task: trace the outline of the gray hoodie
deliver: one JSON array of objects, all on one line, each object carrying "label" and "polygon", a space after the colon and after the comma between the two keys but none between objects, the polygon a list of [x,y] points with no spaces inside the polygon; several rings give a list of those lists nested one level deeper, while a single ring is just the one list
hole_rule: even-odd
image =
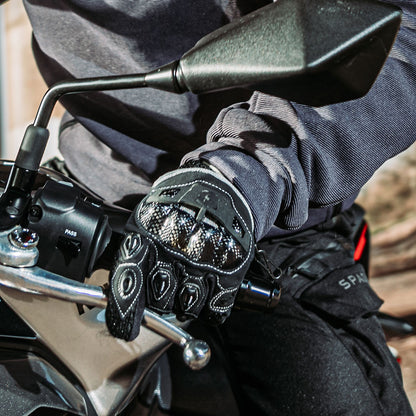
[{"label": "gray hoodie", "polygon": [[[404,15],[401,29],[391,54],[377,81],[367,96],[358,100],[319,108],[296,104],[265,94],[240,90],[197,96],[190,94],[179,95],[147,89],[97,93],[66,97],[62,102],[83,127],[62,135],[61,150],[72,172],[105,197],[110,187],[114,192],[107,197],[115,201],[131,191],[129,184],[137,185],[137,193],[145,193],[153,181],[161,174],[177,167],[180,162],[200,157],[208,160],[236,185],[248,201],[254,215],[258,239],[271,231],[278,234],[304,228],[324,220],[350,205],[361,188],[382,163],[411,145],[416,137],[416,2],[403,0],[390,0],[403,9]],[[34,35],[33,48],[40,70],[49,85],[62,79],[145,72],[178,58],[206,34],[236,18],[268,3],[263,0],[93,0],[24,0],[25,6],[33,27]],[[102,149],[107,151],[105,176],[99,162]],[[120,160],[130,168],[118,169]]]}]

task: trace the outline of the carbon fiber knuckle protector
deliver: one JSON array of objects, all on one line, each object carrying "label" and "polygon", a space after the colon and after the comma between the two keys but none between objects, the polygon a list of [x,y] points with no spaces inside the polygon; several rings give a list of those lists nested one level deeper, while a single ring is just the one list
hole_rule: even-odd
[{"label": "carbon fiber knuckle protector", "polygon": [[156,263],[147,278],[147,294],[149,306],[158,311],[175,311],[178,316],[191,317],[203,316],[213,323],[221,323],[229,314],[240,284],[250,264],[254,254],[253,223],[251,213],[244,199],[236,188],[219,173],[203,168],[197,167],[177,170],[161,177],[154,185],[150,193],[135,210],[132,223],[138,232],[154,243],[157,254]]},{"label": "carbon fiber knuckle protector", "polygon": [[190,168],[176,171],[161,178],[157,182],[148,196],[137,209],[135,215],[135,221],[137,226],[144,229],[154,239],[175,253],[193,264],[220,272],[230,272],[240,268],[247,260],[253,249],[253,223],[249,209],[242,197],[232,184],[215,172],[199,168]]}]

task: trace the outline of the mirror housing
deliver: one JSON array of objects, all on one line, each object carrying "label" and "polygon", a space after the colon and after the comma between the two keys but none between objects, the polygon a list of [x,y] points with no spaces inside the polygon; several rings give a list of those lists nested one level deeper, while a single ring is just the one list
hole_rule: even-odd
[{"label": "mirror housing", "polygon": [[197,94],[235,87],[244,87],[274,95],[303,104],[320,106],[362,97],[369,91],[383,65],[394,42],[401,20],[401,11],[396,7],[373,0],[279,0],[227,25],[204,37],[180,59],[174,75],[180,91],[190,91]]}]

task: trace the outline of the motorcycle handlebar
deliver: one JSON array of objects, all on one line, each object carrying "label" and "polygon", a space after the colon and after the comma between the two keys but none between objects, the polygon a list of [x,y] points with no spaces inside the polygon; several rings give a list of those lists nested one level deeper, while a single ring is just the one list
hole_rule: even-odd
[{"label": "motorcycle handlebar", "polygon": [[[75,303],[102,308],[106,307],[108,299],[102,287],[85,284],[63,277],[40,268],[36,266],[25,268],[16,268],[8,266],[0,265],[0,285],[33,294],[42,295]],[[203,368],[208,362],[210,358],[210,347],[203,341],[195,339],[176,324],[173,315],[163,317],[145,308],[142,324],[175,344],[183,348],[183,357],[184,361],[190,368],[195,370]]]},{"label": "motorcycle handlebar", "polygon": [[[108,299],[102,287],[81,283],[53,273],[36,266],[16,268],[0,264],[0,285],[28,293],[46,296],[70,302],[95,307],[103,308],[107,306]],[[201,340],[194,339],[191,335],[178,326],[180,322],[175,322],[175,318],[172,314],[163,317],[145,308],[142,324],[149,329],[157,333],[183,349],[183,357],[185,364],[195,371],[204,367],[209,361],[211,352],[207,343]],[[236,304],[238,308],[264,309],[266,301],[267,308],[274,308],[279,298],[280,292],[275,288],[271,293],[260,286],[248,281],[244,281],[240,289],[240,294],[237,298]]]}]

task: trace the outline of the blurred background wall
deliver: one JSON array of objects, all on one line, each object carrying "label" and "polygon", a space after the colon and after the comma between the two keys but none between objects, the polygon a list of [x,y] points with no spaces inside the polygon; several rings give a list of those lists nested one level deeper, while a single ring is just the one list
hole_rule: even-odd
[{"label": "blurred background wall", "polygon": [[[1,50],[1,87],[2,104],[0,158],[15,158],[22,136],[27,125],[33,122],[39,102],[46,90],[46,86],[38,72],[31,51],[31,29],[21,1],[9,1],[0,8],[1,18],[0,34]],[[46,150],[44,159],[47,159],[53,155],[57,154],[57,140],[56,140],[60,117],[64,111],[58,105],[53,114],[50,126],[51,137]]]}]

